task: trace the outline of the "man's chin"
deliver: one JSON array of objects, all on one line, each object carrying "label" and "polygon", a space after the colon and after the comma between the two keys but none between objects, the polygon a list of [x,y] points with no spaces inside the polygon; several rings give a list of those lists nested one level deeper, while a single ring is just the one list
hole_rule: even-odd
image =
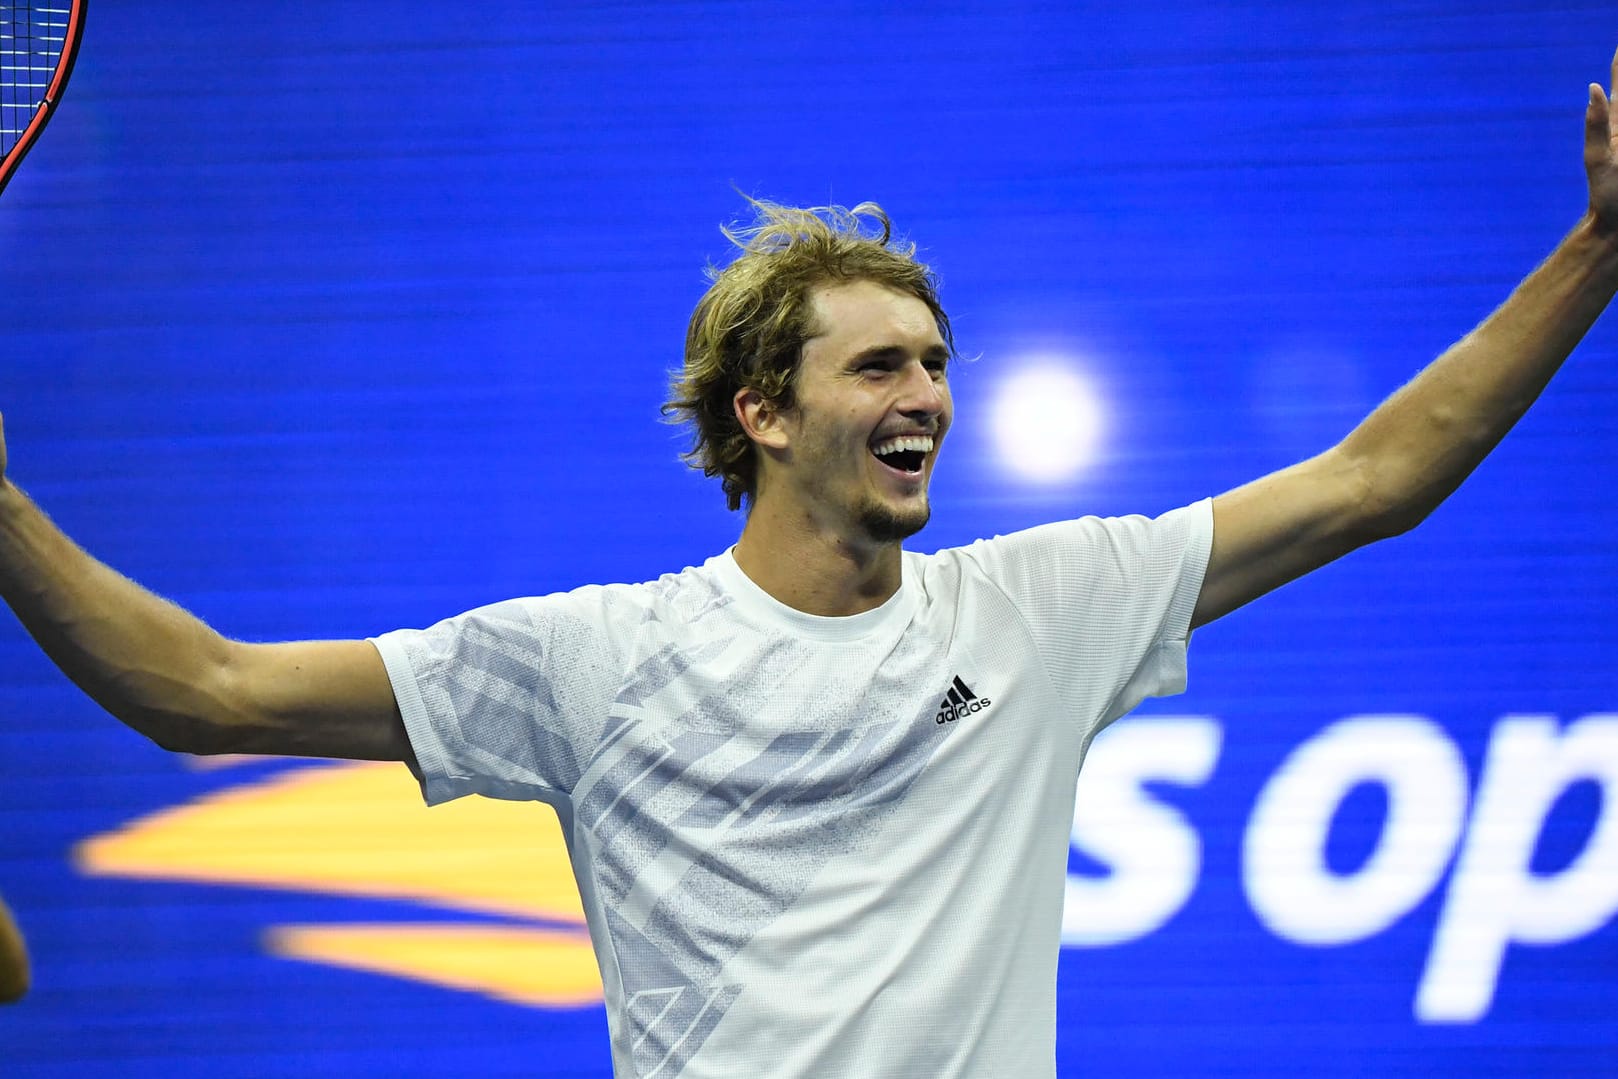
[{"label": "man's chin", "polygon": [[921,531],[930,520],[930,503],[923,499],[919,505],[899,508],[879,503],[871,503],[863,506],[859,518],[859,522],[871,540],[878,543],[891,543],[901,541]]}]

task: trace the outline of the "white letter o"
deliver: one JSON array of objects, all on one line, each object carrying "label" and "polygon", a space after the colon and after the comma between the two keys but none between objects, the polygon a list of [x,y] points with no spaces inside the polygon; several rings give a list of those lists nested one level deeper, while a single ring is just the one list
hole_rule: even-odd
[{"label": "white letter o", "polygon": [[[1420,902],[1440,879],[1456,846],[1464,821],[1468,794],[1466,768],[1453,741],[1443,729],[1423,716],[1352,716],[1333,725],[1299,747],[1276,772],[1258,798],[1244,838],[1243,882],[1256,915],[1276,935],[1302,944],[1331,945],[1357,941],[1380,932]],[[1377,783],[1387,791],[1388,814],[1375,850],[1363,866],[1350,875],[1338,875],[1326,864],[1325,849],[1331,821],[1347,792],[1360,783]]]}]

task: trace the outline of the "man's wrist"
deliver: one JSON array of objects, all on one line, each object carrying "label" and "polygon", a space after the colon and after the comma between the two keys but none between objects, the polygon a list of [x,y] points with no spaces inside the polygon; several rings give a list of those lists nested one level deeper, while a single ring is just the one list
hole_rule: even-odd
[{"label": "man's wrist", "polygon": [[1592,211],[1587,211],[1564,241],[1562,247],[1571,250],[1587,268],[1588,280],[1598,281],[1612,291],[1618,291],[1618,223],[1604,221]]},{"label": "man's wrist", "polygon": [[1574,230],[1574,235],[1585,237],[1592,243],[1603,245],[1618,253],[1618,220],[1601,214],[1592,207],[1587,210]]}]

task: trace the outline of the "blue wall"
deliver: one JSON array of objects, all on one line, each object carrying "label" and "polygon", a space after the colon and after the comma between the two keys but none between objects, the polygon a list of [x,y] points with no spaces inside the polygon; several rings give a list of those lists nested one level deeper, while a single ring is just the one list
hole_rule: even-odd
[{"label": "blue wall", "polygon": [[[255,639],[368,635],[509,596],[653,576],[721,550],[740,529],[716,487],[679,464],[680,434],[656,422],[665,375],[743,191],[797,204],[879,200],[939,271],[968,363],[955,373],[958,418],[919,547],[936,548],[1078,512],[1160,512],[1313,454],[1492,308],[1580,215],[1583,88],[1609,75],[1611,4],[1427,3],[1063,5],[675,4],[228,4],[183,9],[101,2],[62,111],[0,203],[0,393],[13,474],[86,548],[234,635]],[[1163,842],[1164,858],[1138,863],[1081,836],[1071,862],[1075,893],[1114,915],[1076,921],[1062,960],[1059,1058],[1063,1075],[1618,1075],[1618,727],[1618,511],[1608,493],[1618,434],[1618,347],[1601,324],[1539,405],[1465,488],[1415,534],[1358,554],[1196,634],[1191,691],[1115,728],[1095,753],[1115,785],[1095,792],[1098,835]],[[413,923],[578,929],[565,913],[460,896],[457,885],[342,887],[307,855],[354,821],[314,800],[274,838],[244,827],[225,844],[256,867],[244,879],[186,862],[193,820],[164,814],[262,796],[311,764],[276,760],[205,766],[152,748],[79,696],[9,620],[0,625],[0,885],[35,949],[36,992],[0,1017],[6,1076],[608,1075],[600,1005],[523,997],[434,967],[410,976],[286,954],[279,926]],[[1094,453],[1061,483],[1030,483],[998,452],[988,420],[1008,379],[1038,357],[1090,384],[1102,417]]]}]

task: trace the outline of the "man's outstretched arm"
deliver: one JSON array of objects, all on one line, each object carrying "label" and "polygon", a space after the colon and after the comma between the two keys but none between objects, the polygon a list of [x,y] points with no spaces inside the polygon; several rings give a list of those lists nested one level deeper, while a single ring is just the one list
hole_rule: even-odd
[{"label": "man's outstretched arm", "polygon": [[3,424],[0,420],[0,596],[55,664],[105,709],[164,748],[191,753],[271,753],[414,762],[385,669],[375,648],[363,640],[251,645],[227,639],[178,606],[155,595],[92,558],[63,533],[7,477]]},{"label": "man's outstretched arm", "polygon": [[[1586,113],[1585,158],[1591,200],[1584,218],[1502,306],[1379,407],[1335,447],[1313,458],[1215,498],[1213,551],[1192,624],[1200,626],[1368,542],[1409,530],[1453,492],[1523,415],[1618,290],[1618,106],[1593,84]],[[1613,78],[1618,83],[1618,55],[1614,55]]]}]

